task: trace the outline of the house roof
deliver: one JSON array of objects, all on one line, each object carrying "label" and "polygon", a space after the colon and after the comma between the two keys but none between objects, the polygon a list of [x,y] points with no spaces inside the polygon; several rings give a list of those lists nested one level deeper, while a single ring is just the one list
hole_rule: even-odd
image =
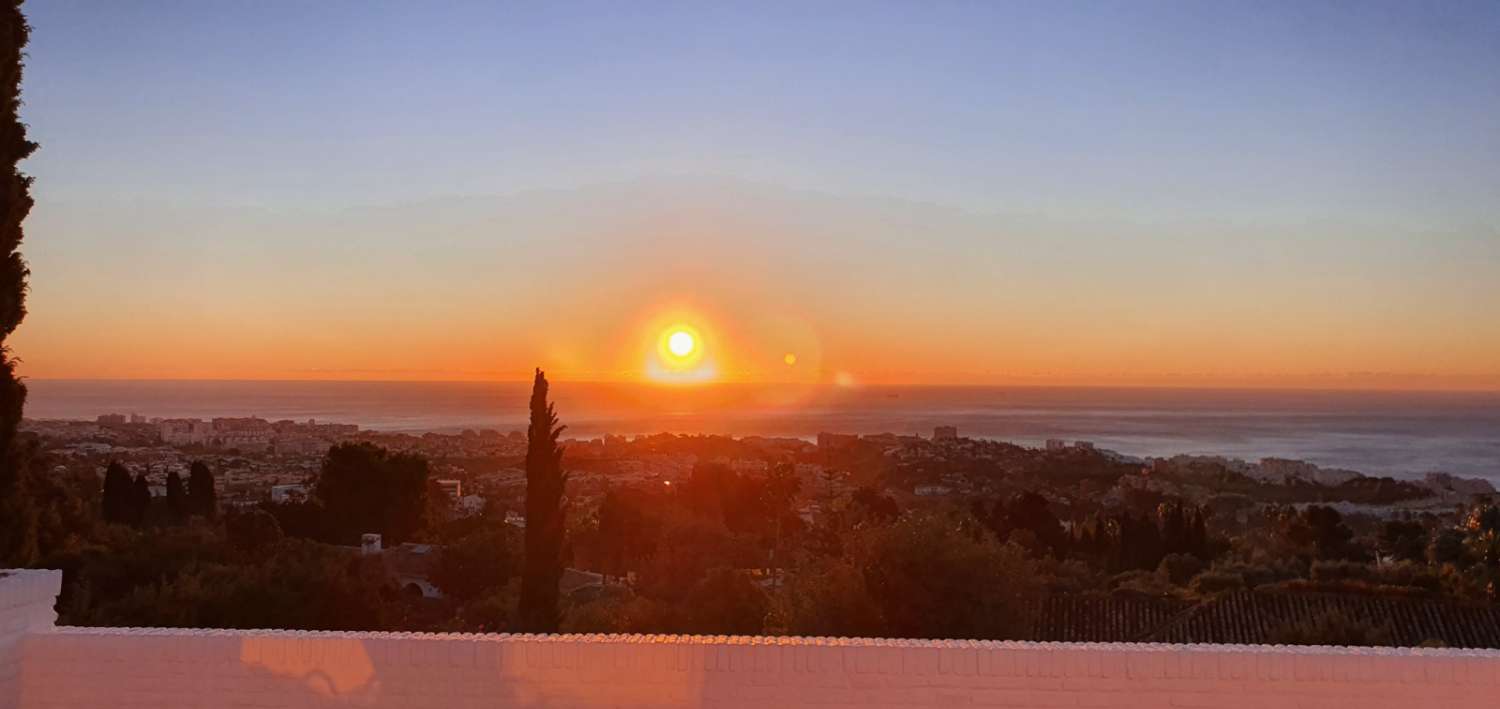
[{"label": "house roof", "polygon": [[1240,591],[1206,601],[1137,639],[1150,642],[1265,644],[1273,641],[1277,631],[1286,625],[1309,622],[1335,612],[1360,622],[1389,627],[1396,646],[1413,647],[1437,640],[1447,647],[1479,648],[1500,648],[1500,608],[1428,599],[1355,594],[1296,591]]},{"label": "house roof", "polygon": [[1061,594],[1045,598],[1036,603],[1031,640],[1069,642],[1152,642],[1182,644],[1266,644],[1274,642],[1279,631],[1286,626],[1313,622],[1335,612],[1360,622],[1389,627],[1395,646],[1415,647],[1435,642],[1454,648],[1500,648],[1500,606],[1488,606],[1422,598],[1278,589],[1255,591],[1239,591],[1199,602],[1126,595]]},{"label": "house roof", "polygon": [[1034,614],[1033,640],[1065,642],[1131,642],[1160,627],[1195,605],[1192,601],[1150,598],[1138,596],[1116,596],[1068,594],[1047,597],[1038,602]]}]

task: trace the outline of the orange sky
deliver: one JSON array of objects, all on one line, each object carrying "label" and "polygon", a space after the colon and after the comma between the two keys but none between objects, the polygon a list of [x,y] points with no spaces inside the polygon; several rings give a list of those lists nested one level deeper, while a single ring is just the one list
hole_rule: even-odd
[{"label": "orange sky", "polygon": [[[1418,239],[1336,225],[1137,223],[1129,219],[1080,221],[988,215],[895,200],[847,199],[751,184],[665,181],[362,210],[257,212],[169,206],[110,222],[120,208],[41,203],[28,227],[34,273],[31,314],[13,343],[27,376],[57,378],[168,378],[518,380],[539,364],[561,379],[642,380],[663,328],[680,321],[700,329],[718,380],[938,384],[1031,383],[1039,384],[1435,388],[1500,388],[1500,285],[1488,277],[1497,252],[1493,243],[1440,234]],[[92,249],[76,248],[106,227],[116,237]]]}]

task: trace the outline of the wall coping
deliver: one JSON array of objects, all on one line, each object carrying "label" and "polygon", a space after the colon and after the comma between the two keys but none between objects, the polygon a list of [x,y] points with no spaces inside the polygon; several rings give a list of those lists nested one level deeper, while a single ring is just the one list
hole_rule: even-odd
[{"label": "wall coping", "polygon": [[331,631],[309,630],[58,626],[41,633],[80,636],[204,637],[272,637],[371,640],[463,641],[497,643],[577,643],[607,645],[667,645],[891,648],[1056,651],[1104,651],[1170,653],[1228,653],[1294,655],[1500,659],[1500,649],[1277,645],[1138,643],[918,639],[778,636],[635,634],[438,633],[394,631]]},{"label": "wall coping", "polygon": [[[1380,657],[1500,659],[1500,649],[1277,645],[1078,642],[953,639],[861,638],[820,636],[767,636],[648,634],[437,633],[406,631],[333,631],[317,630],[54,626],[51,622],[27,629],[29,634],[83,636],[305,638],[311,639],[453,641],[492,643],[561,643],[610,645],[750,646],[861,648],[898,648],[1009,651],[1108,651],[1142,653],[1216,653]],[[0,569],[0,610],[44,603],[50,610],[61,587],[61,571],[41,569]]]}]

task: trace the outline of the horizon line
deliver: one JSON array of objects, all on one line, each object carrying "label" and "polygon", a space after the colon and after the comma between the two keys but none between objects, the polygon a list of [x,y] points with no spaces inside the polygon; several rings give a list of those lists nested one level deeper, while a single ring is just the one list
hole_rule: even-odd
[{"label": "horizon line", "polygon": [[[1253,385],[1169,384],[1071,384],[1028,382],[1006,383],[874,383],[849,386],[831,382],[766,381],[762,382],[735,380],[680,384],[625,380],[549,378],[550,383],[619,386],[631,386],[669,390],[687,390],[720,387],[799,387],[815,389],[1081,389],[1108,390],[1157,390],[1253,392],[1421,393],[1446,394],[1500,394],[1500,386],[1470,388],[1466,387],[1429,388],[1400,386]],[[85,383],[89,382],[309,384],[506,384],[526,385],[532,383],[529,378],[505,379],[400,379],[204,377],[23,377],[22,381]]]}]

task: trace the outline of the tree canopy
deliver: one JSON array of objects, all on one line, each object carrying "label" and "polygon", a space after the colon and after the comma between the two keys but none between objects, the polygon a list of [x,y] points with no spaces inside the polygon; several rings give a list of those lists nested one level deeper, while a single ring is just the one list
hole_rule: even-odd
[{"label": "tree canopy", "polygon": [[394,544],[409,540],[424,527],[427,505],[429,465],[423,456],[407,453],[394,453],[370,443],[346,443],[331,447],[324,461],[316,489],[335,543],[356,544],[363,533],[380,533],[386,543]]}]

